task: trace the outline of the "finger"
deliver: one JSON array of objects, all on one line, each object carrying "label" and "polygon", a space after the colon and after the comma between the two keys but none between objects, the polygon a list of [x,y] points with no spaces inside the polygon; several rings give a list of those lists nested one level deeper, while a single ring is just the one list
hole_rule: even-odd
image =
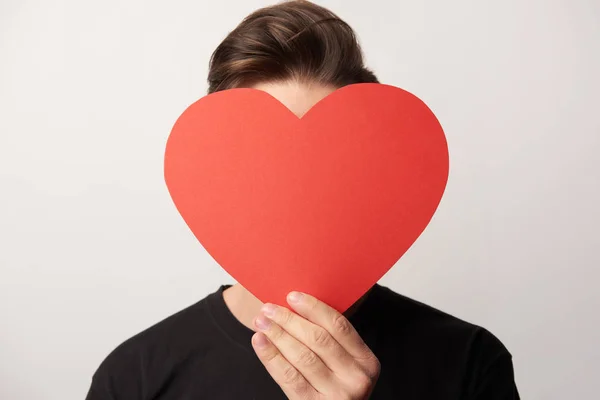
[{"label": "finger", "polygon": [[252,345],[259,359],[273,379],[278,384],[289,399],[310,399],[314,397],[315,390],[298,370],[291,365],[283,356],[280,352],[269,340],[263,333],[258,332],[252,336]]},{"label": "finger", "polygon": [[328,391],[332,386],[333,380],[332,372],[314,352],[309,348],[288,333],[276,323],[261,314],[255,320],[255,327],[267,336],[269,340],[295,369],[299,371],[315,390],[321,393]]},{"label": "finger", "polygon": [[304,293],[292,292],[288,295],[288,302],[295,311],[302,316],[313,323],[324,328],[355,360],[368,362],[376,358],[348,320],[341,313],[310,295]]},{"label": "finger", "polygon": [[326,329],[317,325],[294,313],[284,307],[280,307],[272,304],[265,304],[262,309],[263,313],[293,337],[305,345],[317,355],[330,370],[338,371],[348,367],[354,361],[350,354],[340,345]]}]

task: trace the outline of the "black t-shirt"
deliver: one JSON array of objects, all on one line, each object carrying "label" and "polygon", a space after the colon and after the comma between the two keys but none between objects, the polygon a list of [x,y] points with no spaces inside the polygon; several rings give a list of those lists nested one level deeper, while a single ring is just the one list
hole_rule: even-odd
[{"label": "black t-shirt", "polygon": [[[254,399],[265,400],[286,398],[259,361],[251,346],[252,331],[235,318],[223,300],[223,285],[218,291],[128,340],[115,349],[103,362],[94,375],[87,400],[138,400]],[[426,399],[515,400],[519,397],[514,381],[511,355],[498,339],[486,330],[400,295],[377,284],[353,315],[349,318],[363,339],[379,359],[381,366],[380,376],[370,399],[422,400]]]}]

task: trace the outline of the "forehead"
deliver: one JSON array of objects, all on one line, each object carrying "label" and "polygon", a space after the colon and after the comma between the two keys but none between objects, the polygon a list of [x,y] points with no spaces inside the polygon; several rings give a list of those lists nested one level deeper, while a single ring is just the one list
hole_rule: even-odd
[{"label": "forehead", "polygon": [[300,118],[319,101],[337,89],[334,87],[316,83],[302,83],[294,81],[285,81],[279,82],[257,83],[251,87],[266,92],[278,100]]}]

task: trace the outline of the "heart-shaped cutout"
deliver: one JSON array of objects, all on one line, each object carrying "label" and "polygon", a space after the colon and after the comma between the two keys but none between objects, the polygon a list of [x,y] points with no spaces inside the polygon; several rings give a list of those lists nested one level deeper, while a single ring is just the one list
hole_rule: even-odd
[{"label": "heart-shaped cutout", "polygon": [[310,293],[340,311],[344,311],[382,277],[410,247],[429,223],[440,201],[447,182],[449,165],[446,139],[437,118],[420,99],[401,89],[383,84],[355,84],[336,90],[299,118],[269,94],[255,89],[233,89],[205,96],[187,108],[174,125],[166,146],[165,163],[165,180],[176,207],[193,233],[212,257],[241,284],[262,301],[285,305],[285,294],[293,290]]}]

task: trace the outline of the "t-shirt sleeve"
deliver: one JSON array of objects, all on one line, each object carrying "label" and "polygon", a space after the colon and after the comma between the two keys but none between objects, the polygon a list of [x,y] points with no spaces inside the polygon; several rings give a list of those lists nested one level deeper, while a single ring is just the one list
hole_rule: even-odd
[{"label": "t-shirt sleeve", "polygon": [[108,382],[94,375],[89,389],[85,400],[117,400],[112,391]]},{"label": "t-shirt sleeve", "polygon": [[514,377],[514,372],[512,358],[511,354],[497,338],[485,329],[481,329],[474,338],[468,370],[469,374],[466,399],[471,400],[520,400]]},{"label": "t-shirt sleeve", "polygon": [[126,342],[117,348],[102,362],[93,376],[86,400],[142,400],[144,389],[142,367],[142,358],[138,351]]}]

